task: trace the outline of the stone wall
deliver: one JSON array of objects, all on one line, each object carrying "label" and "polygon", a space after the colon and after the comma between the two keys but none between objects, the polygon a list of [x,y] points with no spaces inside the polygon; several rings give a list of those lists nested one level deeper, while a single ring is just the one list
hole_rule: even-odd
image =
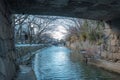
[{"label": "stone wall", "polygon": [[15,50],[14,46],[14,42],[13,31],[14,30],[12,26],[12,22],[10,9],[8,4],[7,4],[6,0],[0,0],[0,80],[11,80],[15,74],[16,70],[15,72],[15,66],[12,54],[14,54],[14,50]]}]

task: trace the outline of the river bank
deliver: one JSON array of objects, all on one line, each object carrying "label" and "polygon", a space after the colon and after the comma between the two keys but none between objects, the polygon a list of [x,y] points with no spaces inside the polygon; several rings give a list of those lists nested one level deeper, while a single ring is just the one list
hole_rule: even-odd
[{"label": "river bank", "polygon": [[41,50],[46,48],[47,47],[51,45],[17,45],[16,50],[17,48],[17,52],[21,50],[22,50],[21,53],[16,53],[21,55],[19,56],[17,56],[16,63],[18,66],[18,70],[16,71],[18,71],[16,76],[14,80],[36,80],[36,78],[33,68],[32,64],[34,64],[32,62],[36,53]]},{"label": "river bank", "polygon": [[91,60],[87,63],[98,67],[109,71],[112,72],[120,74],[120,63],[116,63],[104,60],[98,59],[96,60]]},{"label": "river bank", "polygon": [[15,80],[36,80],[36,77],[34,72],[31,66],[25,65],[20,65],[19,68],[20,66],[19,72]]},{"label": "river bank", "polygon": [[[99,58],[98,59],[96,58],[87,58],[87,64],[89,65],[93,65],[97,67],[101,68],[110,72],[111,72],[115,73],[120,74],[120,62],[114,62],[112,61]],[[82,61],[86,63],[86,57],[85,59],[84,54],[82,54],[78,51],[72,51],[71,53],[71,57],[70,55],[71,59],[75,60],[73,61],[79,61],[77,60]]]}]

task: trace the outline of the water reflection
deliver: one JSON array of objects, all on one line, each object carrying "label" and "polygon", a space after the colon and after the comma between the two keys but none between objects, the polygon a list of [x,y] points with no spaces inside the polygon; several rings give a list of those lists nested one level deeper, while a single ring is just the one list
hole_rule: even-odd
[{"label": "water reflection", "polygon": [[67,59],[67,57],[65,53],[65,52],[60,51],[58,52],[52,56],[52,61],[53,61],[55,65],[64,64]]},{"label": "water reflection", "polygon": [[[118,76],[107,72],[93,66],[90,66],[83,63],[78,59],[76,59],[80,57],[77,54],[71,54],[69,49],[68,49],[64,47],[51,47],[49,48],[48,48],[39,52],[40,53],[36,54],[34,64],[34,68],[37,78],[37,80],[114,80],[112,79],[116,80],[120,79]],[[73,56],[76,55],[78,56]],[[72,57],[70,56],[72,55]]]}]

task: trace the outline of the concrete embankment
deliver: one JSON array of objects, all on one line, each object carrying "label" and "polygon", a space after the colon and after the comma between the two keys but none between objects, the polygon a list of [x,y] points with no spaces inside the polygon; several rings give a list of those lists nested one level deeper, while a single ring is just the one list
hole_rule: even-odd
[{"label": "concrete embankment", "polygon": [[36,80],[36,78],[32,65],[32,61],[34,57],[34,56],[37,52],[38,49],[38,51],[43,49],[49,46],[50,45],[26,45],[24,46],[18,46],[15,48],[19,51],[22,51],[19,53],[17,53],[21,55],[19,56],[17,56],[16,63],[18,66],[19,64],[19,68],[18,73],[15,78],[14,80]]},{"label": "concrete embankment", "polygon": [[90,60],[88,63],[92,65],[94,65],[98,67],[102,68],[111,72],[114,72],[120,74],[120,63],[116,63],[104,60],[103,60],[97,59],[99,60]]},{"label": "concrete embankment", "polygon": [[19,68],[20,66],[20,70],[18,75],[16,79],[17,80],[36,80],[36,78],[35,74],[33,70],[30,66],[24,65],[20,65]]}]

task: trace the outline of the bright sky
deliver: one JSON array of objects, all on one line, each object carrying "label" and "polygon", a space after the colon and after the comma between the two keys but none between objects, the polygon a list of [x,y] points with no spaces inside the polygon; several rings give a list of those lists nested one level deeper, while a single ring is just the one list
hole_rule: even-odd
[{"label": "bright sky", "polygon": [[67,31],[63,26],[60,25],[56,27],[55,32],[54,30],[52,34],[53,38],[54,38],[59,40],[64,39],[65,35],[66,35]]}]

